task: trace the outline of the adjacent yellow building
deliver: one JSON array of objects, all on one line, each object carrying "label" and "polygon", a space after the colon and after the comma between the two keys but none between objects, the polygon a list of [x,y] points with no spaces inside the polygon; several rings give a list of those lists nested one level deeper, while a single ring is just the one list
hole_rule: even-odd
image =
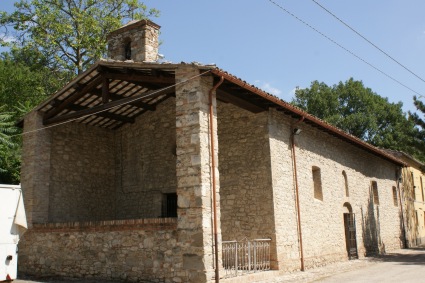
[{"label": "adjacent yellow building", "polygon": [[404,152],[391,151],[392,154],[409,165],[403,169],[399,174],[399,185],[401,194],[403,217],[405,230],[406,246],[409,247],[413,247],[421,245],[425,245],[425,193],[424,189],[425,173],[425,165]]}]

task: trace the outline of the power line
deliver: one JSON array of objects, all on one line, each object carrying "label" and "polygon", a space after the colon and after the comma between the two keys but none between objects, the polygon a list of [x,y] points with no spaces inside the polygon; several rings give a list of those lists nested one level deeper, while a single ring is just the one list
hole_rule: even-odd
[{"label": "power line", "polygon": [[59,123],[41,128],[36,129],[18,134],[10,136],[11,137],[22,136],[28,134],[37,132],[65,124],[84,118],[104,112],[114,108],[135,102],[139,100],[147,98],[154,95],[159,92],[167,89],[172,88],[185,83],[191,80],[204,75],[212,71],[210,70],[204,72],[197,75],[191,77],[185,80],[166,87],[159,89],[144,97],[138,97],[126,102],[100,110],[94,113],[83,115],[83,116],[72,119]]},{"label": "power line", "polygon": [[406,85],[395,78],[391,76],[375,66],[359,56],[352,51],[343,46],[342,45],[320,31],[291,12],[285,8],[274,1],[272,0],[267,0],[279,8],[283,11],[296,19],[320,35],[339,47],[369,66],[400,85],[414,93],[421,96],[423,95],[414,90]]},{"label": "power line", "polygon": [[341,19],[326,8],[315,0],[312,0],[312,1],[336,19],[363,39],[382,53],[400,66],[413,75],[423,82],[425,82],[425,80],[405,66],[386,52],[379,47],[364,36]]}]

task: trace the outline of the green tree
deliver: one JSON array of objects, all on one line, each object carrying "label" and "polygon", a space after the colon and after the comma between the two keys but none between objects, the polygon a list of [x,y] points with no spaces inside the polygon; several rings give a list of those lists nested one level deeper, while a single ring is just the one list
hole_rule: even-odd
[{"label": "green tree", "polygon": [[[410,117],[411,119],[415,124],[419,133],[416,137],[415,135],[415,140],[416,144],[422,145],[425,141],[425,122],[423,117],[422,119],[417,113],[413,113],[409,112]],[[419,112],[422,114],[422,117],[425,115],[425,105],[420,99],[415,96],[414,97],[414,104]],[[422,151],[425,152],[425,146],[423,146],[424,147],[421,147]]]},{"label": "green tree", "polygon": [[367,142],[379,147],[404,151],[420,159],[424,159],[425,155],[421,149],[423,144],[417,141],[418,131],[413,121],[402,110],[402,102],[390,103],[387,98],[384,98],[375,93],[369,88],[365,87],[362,82],[351,78],[345,82],[341,82],[333,86],[329,86],[323,83],[316,81],[312,82],[310,88],[298,89],[292,102],[295,105],[333,125]]},{"label": "green tree", "polygon": [[19,136],[14,136],[19,133],[19,129],[15,126],[15,122],[13,118],[13,113],[6,111],[6,105],[0,106],[0,183],[6,183],[15,184],[19,183],[20,165],[20,155]]},{"label": "green tree", "polygon": [[[138,19],[158,15],[158,11],[154,9],[149,9],[137,0],[22,0],[14,4],[16,9],[13,13],[0,12],[0,23],[4,30],[5,37],[2,42],[3,45],[18,45],[22,47],[39,50],[48,61],[48,65],[53,70],[67,71],[77,75],[101,57],[105,55],[107,34],[121,25],[123,20]],[[16,40],[12,43],[6,41],[11,36]],[[13,34],[6,32],[14,30]]]},{"label": "green tree", "polygon": [[57,76],[52,75],[50,71],[47,67],[39,66],[28,66],[25,62],[15,58],[11,53],[8,54],[3,54],[0,59],[0,105],[6,105],[12,114],[13,118],[18,119],[23,115],[17,111],[16,107],[22,107],[22,105],[26,105],[28,109],[35,106],[54,92],[63,84],[63,81],[59,80]]},{"label": "green tree", "polygon": [[15,49],[0,55],[0,157],[0,183],[19,183],[21,139],[20,134],[22,130],[15,126],[17,121],[26,113],[51,94],[63,85],[63,81],[58,79],[45,64],[42,54],[34,50],[26,49]]}]

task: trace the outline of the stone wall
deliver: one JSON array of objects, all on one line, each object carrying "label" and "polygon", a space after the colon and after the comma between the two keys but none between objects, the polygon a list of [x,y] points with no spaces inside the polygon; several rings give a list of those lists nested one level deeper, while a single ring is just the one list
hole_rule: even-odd
[{"label": "stone wall", "polygon": [[218,108],[219,167],[221,190],[221,213],[222,235],[223,240],[236,240],[266,238],[273,238],[274,232],[273,197],[271,184],[270,151],[268,137],[268,116],[267,112],[256,114],[249,112],[231,104],[219,103]]},{"label": "stone wall", "polygon": [[[300,135],[295,137],[297,166],[300,200],[301,217],[305,263],[306,268],[324,265],[330,262],[347,259],[345,240],[343,216],[345,202],[350,204],[356,216],[357,244],[359,256],[401,248],[401,237],[402,237],[399,206],[395,206],[393,200],[392,187],[396,185],[395,174],[397,167],[393,164],[303,123],[296,125],[303,130]],[[270,128],[273,186],[274,186],[278,258],[281,270],[292,270],[300,267],[299,248],[296,223],[295,188],[292,172],[291,141],[291,125],[297,122],[271,109],[270,118]],[[321,171],[323,200],[315,199],[312,172],[313,165],[319,167]],[[372,180],[377,182],[379,195],[379,205],[373,205],[370,185]],[[344,177],[342,171],[346,172],[350,196],[346,198]]]},{"label": "stone wall", "polygon": [[32,111],[25,116],[24,123],[24,130],[27,134],[23,137],[22,161],[21,182],[25,205],[28,225],[31,227],[33,223],[44,223],[48,221],[49,205],[49,197],[50,176],[51,164],[50,160],[51,154],[51,129],[39,130],[43,128],[42,115],[36,111]]},{"label": "stone wall", "polygon": [[[217,163],[212,167],[211,152],[209,109],[209,92],[213,86],[212,76],[199,77],[200,71],[195,65],[181,65],[176,71],[176,127],[177,161],[176,169],[177,179],[178,209],[178,222],[177,231],[179,240],[178,244],[183,253],[183,269],[188,275],[188,282],[209,282],[214,276],[214,266],[215,261],[213,249],[212,204],[212,175],[213,169],[217,175],[216,192],[218,211],[220,211],[220,205],[219,191],[220,185],[217,167]],[[211,121],[214,126],[212,133],[215,143],[213,153],[217,161],[217,132],[216,111],[216,101],[213,97],[212,102],[213,120]],[[218,243],[221,242],[220,217],[218,213],[217,218],[217,227]],[[183,84],[179,83],[191,78],[193,79]],[[218,257],[220,267],[221,257],[220,253]]]},{"label": "stone wall", "polygon": [[169,98],[156,107],[156,111],[149,111],[138,117],[135,123],[125,125],[116,132],[116,149],[115,184],[116,192],[115,196],[117,209],[115,219],[148,218],[161,217],[161,207],[164,193],[176,193],[176,136],[175,113],[175,98]]},{"label": "stone wall", "polygon": [[50,194],[45,196],[49,199],[49,222],[88,221],[97,220],[114,219],[116,202],[114,197],[115,167],[114,169],[115,153],[114,133],[108,130],[76,123],[69,123],[51,129],[51,161]]},{"label": "stone wall", "polygon": [[105,221],[101,222],[36,225],[25,234],[19,245],[19,272],[21,276],[73,278],[96,279],[98,283],[103,280],[119,280],[129,282],[187,282],[181,271],[182,257],[176,246],[177,238],[176,231],[177,219],[146,219],[139,220]]},{"label": "stone wall", "polygon": [[168,193],[176,193],[176,179],[175,104],[175,98],[170,98],[158,106],[156,111],[148,112],[137,118],[135,123],[126,125],[115,132],[85,125],[76,123],[70,123],[52,129],[49,133],[51,146],[49,153],[51,170],[50,181],[48,185],[49,193],[45,197],[49,203],[49,214],[47,222],[56,222],[150,218],[161,217],[163,194]]}]

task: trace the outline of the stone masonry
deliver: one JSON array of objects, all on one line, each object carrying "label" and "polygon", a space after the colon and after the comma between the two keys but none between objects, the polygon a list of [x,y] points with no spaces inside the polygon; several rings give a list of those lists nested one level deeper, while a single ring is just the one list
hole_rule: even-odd
[{"label": "stone masonry", "polygon": [[51,142],[51,130],[43,130],[42,117],[39,113],[32,111],[25,117],[24,132],[28,133],[23,140],[22,165],[21,180],[24,196],[24,201],[26,209],[27,221],[30,228],[33,223],[44,223],[48,221],[49,205],[49,193],[51,166],[50,160],[51,154],[50,148]]},{"label": "stone masonry", "polygon": [[[295,137],[296,147],[302,230],[304,247],[305,267],[310,268],[328,263],[347,259],[345,241],[343,217],[343,207],[346,202],[350,204],[356,216],[357,244],[358,252],[360,257],[370,254],[396,249],[402,246],[402,235],[400,219],[400,207],[394,205],[392,187],[397,185],[395,174],[397,167],[393,164],[324,133],[301,123],[296,126],[303,130],[300,135]],[[294,186],[292,171],[292,160],[290,152],[292,127],[296,121],[286,118],[277,112],[271,111],[270,116],[270,136],[275,209],[277,249],[280,270],[292,270],[300,266],[299,250],[296,221],[296,212]],[[323,201],[314,199],[312,173],[313,165],[321,169],[323,196]],[[378,183],[379,205],[373,203],[370,186],[372,180]],[[341,171],[346,171],[349,187],[349,198],[345,194],[344,178]]]},{"label": "stone masonry", "polygon": [[[158,60],[158,52],[159,42],[158,38],[160,26],[148,20],[144,20],[140,21],[134,21],[112,32],[108,36],[108,57],[115,60],[126,61],[126,52],[130,52],[131,58],[127,60],[132,60],[136,62],[154,62]],[[131,48],[126,51],[127,47]]]},{"label": "stone masonry", "polygon": [[[179,241],[179,247],[183,252],[183,264],[180,268],[186,271],[190,282],[206,282],[212,279],[214,273],[212,221],[211,186],[211,166],[209,132],[209,91],[213,86],[211,77],[192,77],[199,76],[200,72],[197,67],[189,65],[182,65],[176,72],[176,118],[177,161],[176,170],[177,178],[178,212],[179,217],[177,230]],[[217,142],[217,128],[215,125],[213,135]],[[182,83],[190,78],[194,78],[186,83]],[[214,169],[218,174],[217,165]],[[216,118],[213,122],[216,126]],[[216,201],[219,205],[219,197]],[[218,225],[220,219],[218,214]],[[214,110],[216,105],[214,100]],[[217,156],[217,150],[214,151]],[[217,197],[219,190],[217,188]]]},{"label": "stone masonry", "polygon": [[133,220],[71,223],[55,224],[35,224],[33,229],[26,233],[20,245],[19,273],[34,276],[95,279],[99,282],[106,280],[119,280],[127,282],[184,282],[185,280],[180,279],[181,271],[175,269],[175,265],[181,262],[181,255],[176,247],[177,240],[176,229],[176,219],[146,219],[144,220]]},{"label": "stone masonry", "polygon": [[219,103],[218,108],[218,132],[219,144],[221,212],[222,237],[224,241],[236,240],[241,241],[245,239],[272,239],[272,259],[275,259],[275,231],[274,227],[275,223],[273,208],[273,197],[270,164],[270,150],[268,138],[268,112],[254,114],[231,104]]}]

